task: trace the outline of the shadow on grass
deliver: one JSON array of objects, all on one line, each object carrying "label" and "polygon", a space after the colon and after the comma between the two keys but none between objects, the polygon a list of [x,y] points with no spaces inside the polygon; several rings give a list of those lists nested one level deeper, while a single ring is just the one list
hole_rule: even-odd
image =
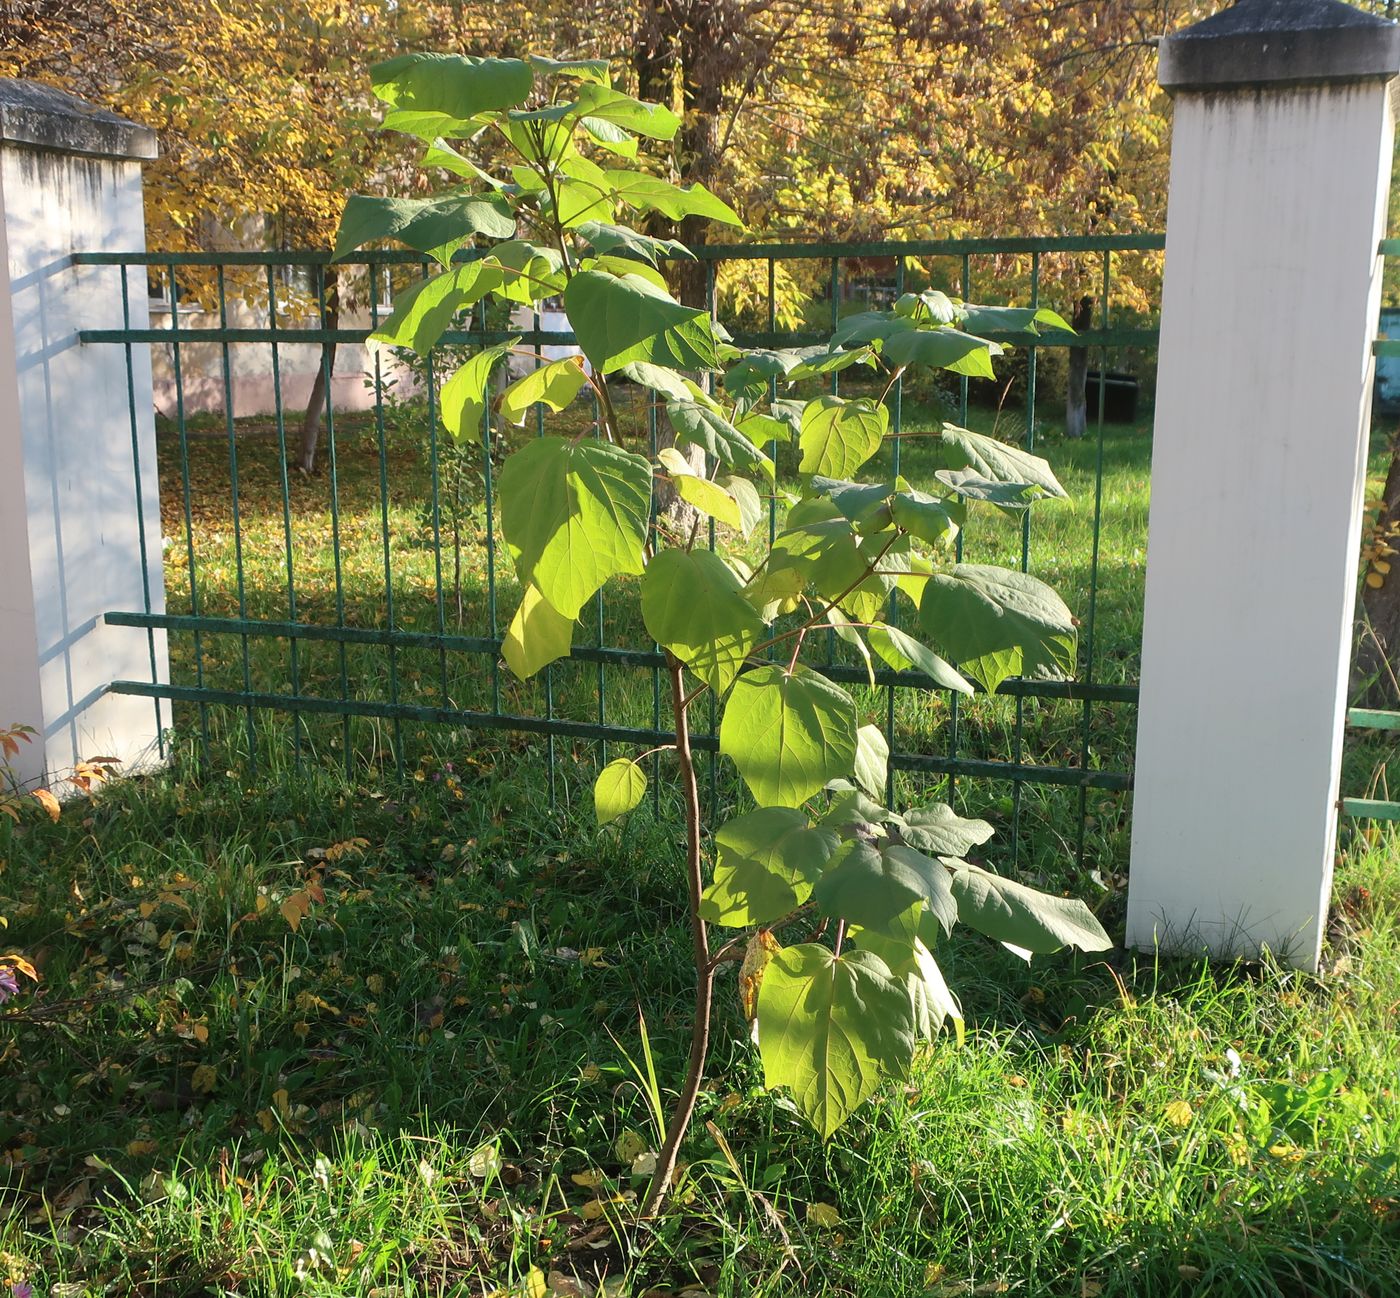
[{"label": "shadow on grass", "polygon": [[[825,1147],[779,1096],[766,1095],[727,977],[710,1078],[689,1148],[689,1186],[674,1214],[640,1233],[622,1223],[642,1180],[631,1160],[655,1141],[629,1062],[641,1063],[640,1005],[666,1089],[680,1075],[691,992],[672,795],[601,832],[587,818],[589,755],[559,754],[562,811],[551,812],[538,747],[507,741],[440,748],[403,781],[350,783],[322,771],[256,783],[168,774],[119,783],[54,824],[30,822],[9,846],[3,886],[11,940],[41,964],[41,990],[0,1011],[10,1085],[0,1106],[0,1143],[8,1162],[1,1246],[43,1280],[153,1293],[303,1292],[329,1259],[339,1292],[489,1292],[536,1267],[596,1280],[605,1271],[633,1294],[703,1285],[708,1293],[953,1294],[989,1285],[1042,1294],[1387,1294],[1397,1270],[1396,958],[1392,842],[1348,878],[1336,927],[1351,966],[1326,987],[1276,969],[1212,971],[1195,964],[1051,957],[1027,966],[985,941],[960,937],[939,954],[969,1018],[970,1044],[939,1043],[905,1086],[890,1087]],[[779,1215],[793,1244],[788,1256],[758,1195]],[[809,1214],[812,1203],[832,1206],[838,1226]]]}]

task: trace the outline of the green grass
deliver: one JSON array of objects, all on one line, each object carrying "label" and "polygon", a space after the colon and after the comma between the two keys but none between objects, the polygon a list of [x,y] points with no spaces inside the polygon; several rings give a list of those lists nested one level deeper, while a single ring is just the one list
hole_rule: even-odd
[{"label": "green grass", "polygon": [[[437,527],[433,526],[433,456],[420,407],[390,405],[382,429],[369,414],[337,419],[334,480],[325,446],[318,476],[284,475],[275,426],[269,419],[240,421],[236,447],[238,527],[234,526],[230,448],[220,420],[203,418],[184,452],[174,429],[163,428],[160,443],[168,608],[190,612],[189,559],[194,552],[198,611],[214,616],[301,621],[367,627],[389,626],[389,592],[398,629],[480,636],[502,632],[520,593],[498,533],[488,534],[481,448],[438,448]],[[492,655],[354,646],[263,637],[171,635],[172,674],[178,683],[339,697],[652,728],[661,718],[662,685],[650,670],[564,661],[530,682],[518,683]],[[1047,408],[1038,417],[1037,450],[1048,458],[1072,497],[1034,509],[1028,550],[1029,569],[1055,586],[1081,621],[1081,677],[1109,684],[1133,683],[1138,675],[1152,438],[1150,415],[1075,443]],[[896,690],[892,724],[896,751],[1117,772],[1131,771],[1136,724],[1133,705],[978,697],[952,710],[947,693]],[[1054,874],[1072,853],[1083,886],[1090,871],[1121,872],[1127,860],[1131,797],[1119,792],[969,777],[955,782],[901,774],[896,792],[906,800],[938,793],[971,814],[999,816],[1009,865]],[[209,731],[214,769],[243,769],[251,752],[263,770],[282,771],[292,754],[309,765],[345,765],[367,779],[432,750],[434,725],[373,719],[176,705],[176,725],[186,737]],[[575,643],[649,648],[632,586],[619,581],[583,616]],[[916,485],[927,485],[936,466],[926,434],[957,410],[911,399],[904,402],[900,468]],[[1021,559],[1021,525],[993,510],[981,508],[969,522],[965,557],[1016,566]],[[1357,794],[1385,781],[1385,741],[1357,735],[1349,753],[1346,791]],[[1024,409],[995,412],[973,406],[967,420],[976,430],[1015,440],[1024,432]],[[886,690],[855,689],[863,720],[885,725],[890,712]],[[830,635],[810,646],[809,657],[857,665],[853,651]],[[643,438],[642,413],[632,393],[622,403],[624,421]],[[584,432],[587,416],[580,406],[550,427]],[[1101,455],[1102,474],[1095,586],[1095,487]],[[1384,431],[1378,429],[1372,470],[1383,475]],[[868,469],[871,475],[893,469],[888,446]],[[189,482],[192,526],[184,522],[185,482]],[[559,740],[552,752],[575,750],[575,741]],[[508,429],[506,444],[532,434]]]},{"label": "green grass", "polygon": [[[640,1005],[665,1091],[678,1086],[691,986],[670,795],[658,821],[646,805],[622,829],[594,830],[586,806],[591,754],[560,754],[563,814],[551,813],[537,749],[513,742],[445,746],[402,782],[353,783],[314,769],[296,780],[183,782],[176,772],[119,782],[54,825],[33,819],[4,846],[0,898],[12,942],[41,963],[43,983],[0,1011],[5,1086],[0,1092],[0,1268],[45,1294],[526,1294],[532,1268],[609,1281],[611,1294],[918,1295],[1388,1295],[1400,1293],[1400,870],[1400,839],[1375,832],[1350,844],[1341,866],[1325,983],[1275,968],[1058,956],[1025,965],[990,943],[961,937],[939,954],[969,1018],[966,1046],[940,1040],[905,1086],[889,1088],[825,1148],[780,1096],[766,1095],[726,977],[716,1045],[678,1207],[654,1228],[627,1221],[641,1183],[618,1152],[619,1139],[656,1143],[633,1065],[644,1067]],[[1121,893],[1098,894],[1104,920],[1121,936]],[[295,897],[310,886],[324,890],[301,919]],[[830,1205],[840,1220],[822,1226],[810,1205]]]},{"label": "green grass", "polygon": [[[691,992],[673,795],[665,782],[625,824],[597,831],[588,808],[597,745],[385,722],[253,716],[253,768],[241,710],[209,709],[211,771],[197,775],[199,712],[178,708],[177,763],[8,834],[0,818],[0,904],[10,945],[35,957],[43,981],[0,1009],[0,1280],[32,1280],[38,1295],[297,1295],[562,1294],[605,1280],[613,1298],[1025,1294],[1039,1298],[1400,1296],[1400,837],[1372,826],[1347,831],[1323,981],[1278,968],[1062,955],[1026,964],[969,934],[938,953],[969,1020],[966,1046],[939,1041],[904,1087],[890,1087],[824,1147],[781,1096],[764,1094],[728,972],[712,1061],[677,1207],[656,1225],[636,1226],[631,1153],[656,1144],[640,1077],[649,1041],[665,1092],[679,1085]],[[422,511],[432,477],[409,410],[380,444],[373,420],[339,421],[334,515],[328,477],[288,480],[297,615],[333,622],[338,588],[349,625],[385,625],[385,519],[396,625],[428,631],[439,625],[436,551]],[[960,779],[957,799],[998,826],[989,862],[1086,897],[1121,938],[1129,799],[1091,794],[1080,861],[1076,792]],[[1093,671],[1104,682],[1136,677],[1151,432],[1146,425],[1107,428]],[[160,440],[171,609],[188,609],[188,541],[196,548],[201,612],[239,610],[228,444],[216,425],[189,442],[192,530],[185,533],[179,439]],[[978,698],[959,715],[960,752],[1128,769],[1133,709],[1094,707],[1086,754],[1079,706],[1029,702]],[[545,693],[460,656],[406,650],[393,661],[401,700],[501,708],[596,719],[597,669],[561,665]],[[244,606],[252,617],[287,617],[287,562],[277,441],[251,422],[237,439]],[[1068,443],[1048,424],[1041,444],[1076,502],[1036,512],[1029,562],[1087,614],[1097,442]],[[508,563],[488,569],[482,483],[465,481],[461,627],[480,635],[494,580],[507,617],[515,594]],[[901,691],[895,723],[902,745],[947,752],[952,722],[942,697]],[[607,669],[607,719],[651,725],[651,674]],[[286,642],[249,638],[248,675],[255,688],[290,689],[292,664]],[[295,667],[304,692],[337,695],[343,670],[334,646],[302,644]],[[975,523],[968,557],[1016,563],[1019,528],[992,513]],[[389,698],[388,656],[355,647],[343,667],[353,697]],[[204,636],[199,651],[208,684],[242,686],[240,639]],[[644,643],[621,593],[601,606],[603,643]],[[1383,780],[1383,746],[1350,748],[1348,792]],[[930,473],[926,442],[904,442],[900,468],[917,483]],[[193,640],[171,637],[176,679],[195,679]],[[739,796],[729,778],[701,773],[721,815]],[[449,548],[442,620],[458,625]],[[931,428],[937,412],[906,406],[906,428]],[[885,696],[859,691],[863,713],[882,721]],[[905,797],[940,787],[908,778]]]},{"label": "green grass", "polygon": [[[215,420],[182,448],[173,430],[163,430],[161,452],[168,608],[190,612],[189,558],[195,554],[197,607],[203,614],[261,619],[335,623],[341,612],[352,627],[389,626],[388,591],[398,629],[480,636],[503,631],[520,593],[497,532],[488,540],[483,454],[438,448],[437,533],[433,527],[433,465],[418,409],[389,408],[381,459],[379,428],[369,415],[338,420],[334,483],[323,453],[323,471],[313,480],[291,473],[284,492],[278,442],[270,421],[242,421],[237,441],[238,527],[234,526],[229,445]],[[301,641],[294,654],[284,639],[179,633],[171,637],[172,671],[177,682],[276,692],[387,701],[652,728],[661,689],[651,670],[565,662],[531,682],[519,683],[489,655],[353,646]],[[1043,420],[1037,437],[1073,498],[1037,509],[1030,532],[1029,567],[1058,588],[1084,624],[1082,676],[1113,685],[1136,679],[1145,548],[1150,421],[1105,428],[1097,597],[1091,600],[1098,440],[1067,441],[1053,420]],[[978,698],[951,711],[947,694],[899,689],[892,714],[896,750],[1119,772],[1132,765],[1133,706]],[[209,727],[217,769],[240,765],[250,752],[275,769],[295,745],[311,763],[340,764],[349,750],[367,776],[426,750],[432,729],[416,723],[287,714],[180,705],[175,720],[185,735]],[[1037,840],[1058,855],[1067,843],[1090,869],[1120,870],[1126,858],[1128,802],[1121,793],[1056,787],[968,778],[957,783],[956,800],[970,810],[1002,808],[1014,860],[1041,869]],[[583,618],[575,642],[650,649],[632,586],[619,581]],[[967,528],[965,555],[969,560],[1020,564],[1021,524],[990,509],[981,509]],[[954,410],[906,402],[899,469],[917,484],[929,485],[936,465],[926,434]],[[968,421],[979,430],[1019,438],[1025,412],[994,413],[974,407]],[[890,703],[885,690],[856,690],[864,720],[885,724]],[[828,634],[810,647],[809,657],[857,666],[853,651]],[[941,781],[906,775],[899,792],[919,797]],[[893,471],[888,446],[868,472]],[[581,411],[561,421],[566,432],[585,429]],[[194,526],[186,528],[183,503],[188,479]],[[642,418],[634,403],[624,414],[641,436]]]}]

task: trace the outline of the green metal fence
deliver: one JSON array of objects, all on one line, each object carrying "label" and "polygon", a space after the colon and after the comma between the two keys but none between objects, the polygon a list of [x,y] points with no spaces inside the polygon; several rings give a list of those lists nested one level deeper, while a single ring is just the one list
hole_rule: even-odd
[{"label": "green metal fence", "polygon": [[[375,359],[370,410],[354,418],[328,404],[322,434],[322,471],[309,480],[287,466],[301,412],[283,400],[289,346],[361,343],[386,309],[373,291],[367,326],[330,328],[326,253],[82,254],[80,262],[121,267],[126,327],[82,332],[84,344],[122,346],[128,359],[134,486],[140,473],[133,349],[150,345],[167,365],[174,406],[158,434],[167,608],[112,608],[107,621],[146,630],[151,646],[151,679],[116,681],[114,691],[173,702],[176,745],[188,745],[208,763],[274,766],[334,760],[356,769],[408,765],[446,728],[538,735],[552,798],[560,776],[613,744],[651,746],[669,741],[662,705],[662,657],[620,597],[599,594],[572,658],[522,686],[499,663],[500,635],[516,599],[515,576],[494,528],[493,493],[502,442],[543,431],[496,428],[488,411],[480,441],[466,456],[440,435],[434,396],[440,357],[426,361],[420,398],[405,400],[384,356]],[[895,385],[887,469],[918,479],[921,431],[942,418],[979,424],[1048,456],[1078,499],[1063,512],[971,523],[958,554],[1034,570],[1062,590],[1081,622],[1079,669],[1073,682],[1006,681],[996,698],[959,699],[917,673],[876,669],[874,686],[843,644],[829,634],[824,671],[858,691],[864,709],[884,719],[893,781],[941,790],[972,809],[1002,813],[1016,858],[1032,823],[1088,863],[1110,871],[1125,859],[1145,530],[1143,501],[1118,501],[1114,482],[1146,474],[1150,425],[1118,426],[1107,420],[1110,363],[1128,353],[1147,363],[1157,338],[1151,314],[1123,323],[1114,295],[1119,259],[1157,255],[1160,235],[1072,239],[988,239],[860,244],[715,246],[699,249],[713,306],[718,279],[741,264],[754,284],[740,345],[791,345],[821,340],[853,283],[896,294],[916,272],[968,299],[1015,281],[1019,300],[1043,304],[1047,272],[1074,263],[1096,299],[1094,325],[1075,340],[1091,350],[1090,431],[1082,443],[1044,445],[1044,371],[1055,344],[1018,339],[1015,396],[983,411],[967,378],[939,391]],[[477,314],[443,337],[443,347],[474,347],[520,333],[533,346],[571,343],[571,335],[543,329],[537,313],[523,331]],[[265,419],[234,419],[234,381],[248,347],[266,359],[274,409]],[[800,330],[779,330],[779,274],[808,282],[817,301]],[[417,255],[381,252],[351,260],[364,284],[428,271]],[[191,358],[198,353],[220,394],[218,413],[192,416]],[[708,757],[711,800],[731,796],[717,764],[713,702],[693,741]],[[657,410],[638,395],[632,418],[637,436],[657,445]],[[146,293],[159,293],[170,311],[167,328],[135,321]],[[168,635],[172,680],[157,679],[156,635]],[[194,284],[205,298],[204,324],[181,318]],[[287,311],[292,278],[299,273],[302,314]]]}]

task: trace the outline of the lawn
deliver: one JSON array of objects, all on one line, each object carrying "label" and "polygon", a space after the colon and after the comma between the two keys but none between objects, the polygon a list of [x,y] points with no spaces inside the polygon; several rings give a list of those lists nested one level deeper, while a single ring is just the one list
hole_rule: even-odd
[{"label": "lawn", "polygon": [[[209,763],[199,768],[199,710],[183,706],[170,769],[114,783],[52,824],[36,812],[12,833],[0,817],[0,907],[13,948],[33,954],[43,981],[0,1008],[0,1281],[31,1282],[37,1295],[607,1295],[617,1298],[766,1295],[947,1296],[1400,1295],[1400,835],[1361,825],[1345,831],[1323,979],[1260,964],[1224,967],[1124,953],[1019,959],[961,931],[938,955],[968,1019],[966,1044],[943,1040],[824,1147],[781,1095],[766,1094],[727,972],[710,1072],[674,1210],[653,1224],[630,1218],[656,1138],[646,1083],[651,1059],[663,1093],[679,1085],[691,993],[675,798],[665,782],[624,824],[596,829],[589,804],[596,744],[411,723],[283,718],[236,709],[209,709]],[[258,617],[288,616],[288,550],[299,617],[385,626],[385,534],[396,627],[434,630],[440,615],[428,461],[408,410],[379,429],[372,419],[338,424],[335,511],[328,477],[287,479],[288,523],[275,432],[240,426],[236,534],[228,442],[217,425],[188,440],[191,530],[185,531],[181,443],[161,438],[170,605],[185,612],[193,542],[201,613],[237,613],[236,546],[243,552],[242,606]],[[255,688],[356,695],[481,707],[596,719],[598,668],[561,666],[545,692],[492,673],[493,658],[420,649],[338,649],[250,637],[246,671]],[[1121,938],[1129,798],[1091,794],[1081,860],[1076,791],[961,779],[958,802],[998,824],[990,864],[1083,896]],[[1093,672],[1100,682],[1135,680],[1151,434],[1147,423],[1106,429]],[[1048,424],[1042,445],[1076,502],[1037,513],[1029,564],[1087,613],[1097,442],[1068,443]],[[959,716],[960,752],[1065,765],[1086,760],[1081,705],[1045,702],[1015,701],[977,698]],[[479,636],[496,585],[504,618],[514,606],[510,565],[487,559],[483,483],[464,476],[461,633]],[[172,638],[176,678],[242,687],[242,640]],[[899,691],[896,726],[902,745],[946,751],[953,721],[941,696]],[[1093,707],[1087,760],[1124,771],[1131,763],[1132,707]],[[651,725],[651,673],[607,667],[607,720]],[[1019,560],[1020,528],[993,514],[976,523],[968,557]],[[646,646],[619,596],[601,607],[601,641]],[[1384,750],[1352,747],[1348,792],[1376,780]],[[916,481],[928,471],[927,444],[909,437],[899,467]],[[449,544],[440,607],[449,632],[458,618]],[[721,770],[709,787],[722,811],[737,795]],[[931,428],[935,411],[905,406],[909,431]],[[909,776],[901,792],[934,796],[947,786]],[[883,720],[882,692],[861,692],[861,708]]]},{"label": "lawn", "polygon": [[[482,450],[436,447],[438,491],[420,412],[391,405],[382,429],[367,415],[337,422],[335,476],[283,475],[274,423],[240,425],[236,527],[228,437],[219,421],[201,427],[184,448],[172,429],[160,439],[168,602],[171,612],[301,621],[419,632],[478,636],[502,632],[520,593],[497,532],[488,534]],[[531,682],[519,683],[489,654],[300,641],[185,632],[172,637],[172,674],[181,683],[313,695],[654,728],[662,688],[650,668],[562,662]],[[1028,567],[1060,590],[1083,624],[1081,678],[1116,686],[1136,680],[1145,551],[1150,420],[1105,428],[1097,597],[1093,592],[1097,439],[1069,442],[1052,421],[1041,426],[1040,443],[1072,497],[1037,510],[1029,530]],[[948,694],[900,687],[892,702],[886,689],[855,689],[864,720],[893,724],[896,751],[1112,772],[1130,770],[1135,709],[1130,703],[980,698],[951,707]],[[177,726],[190,737],[208,728],[216,769],[241,766],[252,752],[264,769],[279,770],[292,758],[333,765],[352,752],[356,771],[369,777],[424,752],[432,726],[417,722],[316,716],[177,706]],[[1117,871],[1126,860],[1128,800],[1120,791],[1091,790],[1082,808],[1079,789],[976,777],[956,781],[955,802],[970,810],[1004,809],[1008,846],[1017,862],[1039,869],[1038,843],[1058,858],[1067,843],[1085,870]],[[575,644],[651,649],[631,589],[620,582],[583,617]],[[1020,521],[985,509],[969,522],[963,555],[972,562],[1021,563]],[[928,435],[951,410],[905,402],[899,469],[917,484],[928,484],[936,463]],[[1020,438],[1025,413],[972,409],[968,422],[979,431]],[[816,647],[816,659],[857,666],[853,651],[829,634]],[[898,791],[915,798],[947,784],[939,777],[904,774]],[[888,446],[869,471],[894,470]],[[645,437],[644,418],[634,405],[631,425]],[[561,421],[566,432],[587,428],[577,419]],[[189,593],[191,553],[196,575],[194,604]],[[188,480],[191,524],[184,517]]]},{"label": "lawn", "polygon": [[[445,750],[399,782],[354,783],[315,769],[296,781],[183,780],[175,773],[119,782],[54,825],[33,820],[6,845],[2,886],[11,942],[37,955],[44,983],[0,1011],[6,1084],[0,1104],[4,1197],[0,1265],[44,1294],[575,1294],[605,1279],[609,1295],[1041,1295],[1388,1295],[1400,1292],[1400,1036],[1400,887],[1396,836],[1355,837],[1343,853],[1324,982],[1266,966],[1223,968],[1114,953],[1108,959],[1042,958],[1029,967],[991,943],[961,936],[939,954],[969,1020],[966,1045],[940,1040],[904,1086],[889,1089],[824,1147],[781,1096],[763,1093],[730,976],[722,980],[718,1039],[677,1207],[654,1227],[627,1220],[642,1182],[630,1169],[657,1141],[639,1077],[649,1040],[663,1091],[678,1085],[689,991],[681,882],[668,794],[659,822],[646,804],[623,829],[594,830],[581,799],[553,815],[539,765],[513,740]],[[1121,893],[1096,901],[1110,930],[1121,933]]]}]

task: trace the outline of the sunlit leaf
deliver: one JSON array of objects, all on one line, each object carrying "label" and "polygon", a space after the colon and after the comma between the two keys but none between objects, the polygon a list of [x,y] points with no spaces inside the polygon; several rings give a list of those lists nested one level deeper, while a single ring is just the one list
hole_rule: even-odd
[{"label": "sunlit leaf", "polygon": [[623,758],[609,762],[598,775],[594,785],[594,804],[597,823],[601,826],[619,818],[634,809],[644,798],[647,786],[647,779],[638,762]]},{"label": "sunlit leaf", "polygon": [[799,1108],[826,1139],[887,1080],[903,1077],[911,1063],[915,1041],[912,1003],[906,987],[879,957],[868,951],[852,950],[838,957],[822,945],[800,944],[777,953],[766,968],[758,1004],[759,1044],[767,1087],[787,1086]]},{"label": "sunlit leaf", "polygon": [[790,671],[775,663],[751,671],[735,681],[720,726],[720,751],[732,759],[759,805],[796,807],[819,791],[829,780],[851,775],[855,761],[857,720],[854,702],[843,689],[801,665]]}]

